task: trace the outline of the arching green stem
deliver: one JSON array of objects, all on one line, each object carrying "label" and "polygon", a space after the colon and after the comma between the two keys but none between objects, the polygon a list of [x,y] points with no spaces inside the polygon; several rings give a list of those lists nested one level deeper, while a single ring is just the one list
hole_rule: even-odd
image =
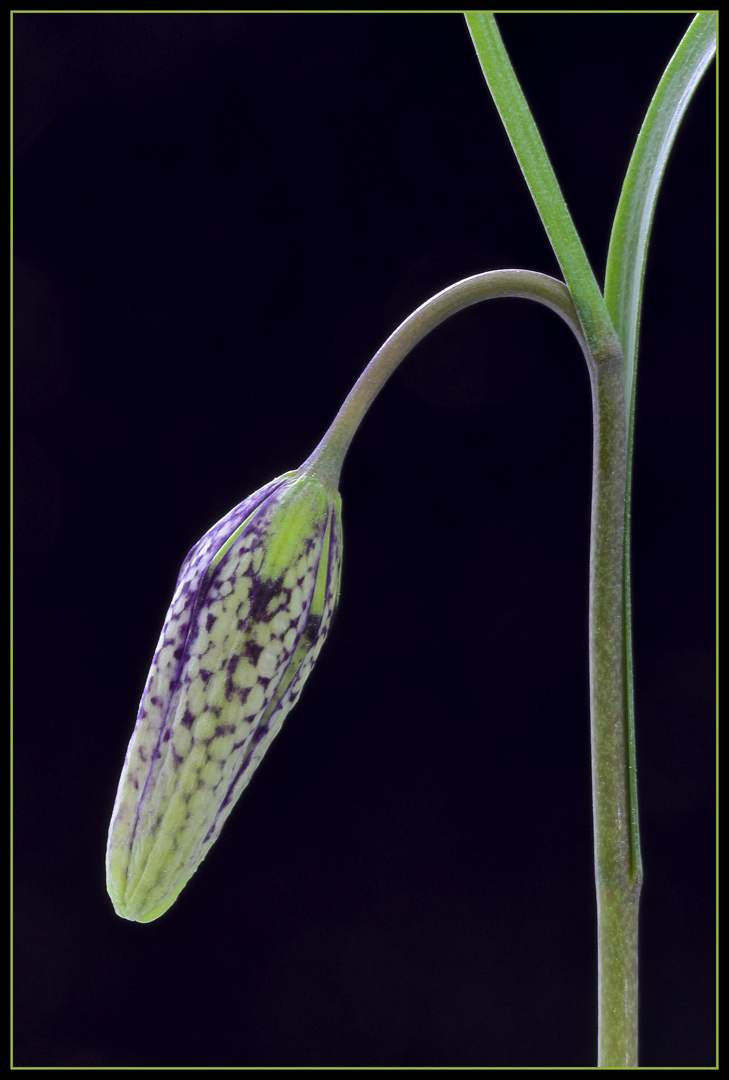
[{"label": "arching green stem", "polygon": [[447,288],[422,305],[398,327],[373,358],[350,393],[320,444],[302,467],[336,489],[344,456],[364,415],[392,373],[417,343],[449,316],[476,302],[497,297],[521,297],[539,302],[554,311],[570,326],[585,355],[591,383],[593,415],[593,464],[589,604],[589,654],[594,837],[598,919],[599,1064],[603,1067],[628,1067],[637,1063],[637,937],[640,872],[631,824],[629,735],[625,707],[625,661],[623,649],[623,617],[626,450],[626,415],[621,351],[616,339],[600,340],[599,356],[590,353],[567,285],[551,277],[522,270],[499,270],[470,277]]},{"label": "arching green stem", "polygon": [[414,347],[431,331],[451,315],[477,302],[500,297],[521,297],[539,302],[557,313],[572,329],[589,363],[590,359],[577,315],[566,285],[551,276],[524,270],[506,269],[479,274],[453,284],[425,302],[394,331],[374,356],[350,392],[326,434],[302,468],[317,473],[336,488],[344,457],[353,437],[367,411],[389,378]]}]

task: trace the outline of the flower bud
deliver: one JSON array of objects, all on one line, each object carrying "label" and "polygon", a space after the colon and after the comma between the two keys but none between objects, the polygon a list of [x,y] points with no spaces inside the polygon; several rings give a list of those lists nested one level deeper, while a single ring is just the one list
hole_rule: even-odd
[{"label": "flower bud", "polygon": [[111,821],[107,850],[107,888],[118,915],[146,923],[165,913],[200,864],[298,696],[326,637],[338,598],[342,550],[340,497],[316,476],[301,470],[277,478],[237,506],[202,537],[183,562],[141,701],[136,726],[128,748]]}]

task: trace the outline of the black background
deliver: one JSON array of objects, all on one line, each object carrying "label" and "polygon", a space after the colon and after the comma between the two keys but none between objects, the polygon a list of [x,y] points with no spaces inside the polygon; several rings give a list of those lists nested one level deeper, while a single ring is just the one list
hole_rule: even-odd
[{"label": "black background", "polygon": [[[455,1065],[590,1066],[596,1059],[596,973],[586,646],[591,437],[589,386],[581,355],[560,319],[525,301],[501,301],[458,315],[418,348],[383,391],[354,442],[342,478],[345,556],[340,607],[314,676],[209,857],[168,914],[148,926],[120,921],[104,892],[104,845],[114,794],[143,684],[182,557],[203,532],[245,495],[308,456],[368,358],[413,307],[458,278],[505,266],[559,272],[495,111],[460,15],[23,14],[14,16],[15,140],[14,570],[15,1064],[41,1066]],[[640,798],[645,873],[641,946],[641,1064],[704,1067],[714,1063],[714,87],[711,73],[700,86],[677,139],[656,213],[644,298],[634,482],[634,619]],[[503,36],[600,280],[622,176],[652,91],[690,19],[686,14],[499,16]]]}]

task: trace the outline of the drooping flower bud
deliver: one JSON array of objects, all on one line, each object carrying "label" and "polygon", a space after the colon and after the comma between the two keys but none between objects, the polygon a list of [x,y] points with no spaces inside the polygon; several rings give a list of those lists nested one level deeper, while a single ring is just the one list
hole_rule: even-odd
[{"label": "drooping flower bud", "polygon": [[152,663],[118,789],[107,844],[107,888],[118,915],[145,923],[165,913],[201,862],[299,694],[326,637],[338,598],[341,562],[341,501],[325,482],[303,469],[277,478],[237,506],[202,537],[185,559]]}]

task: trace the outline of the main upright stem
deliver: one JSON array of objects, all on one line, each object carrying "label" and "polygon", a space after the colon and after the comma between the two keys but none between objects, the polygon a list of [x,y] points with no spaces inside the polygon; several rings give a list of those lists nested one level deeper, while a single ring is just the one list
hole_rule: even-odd
[{"label": "main upright stem", "polygon": [[591,531],[589,632],[594,845],[598,922],[598,1066],[611,1069],[637,1066],[638,960],[638,908],[642,874],[639,850],[634,850],[638,831],[631,828],[636,808],[631,806],[625,678],[623,621],[623,541],[625,522],[626,426],[622,364],[620,354],[590,365],[593,406],[593,479]]}]

